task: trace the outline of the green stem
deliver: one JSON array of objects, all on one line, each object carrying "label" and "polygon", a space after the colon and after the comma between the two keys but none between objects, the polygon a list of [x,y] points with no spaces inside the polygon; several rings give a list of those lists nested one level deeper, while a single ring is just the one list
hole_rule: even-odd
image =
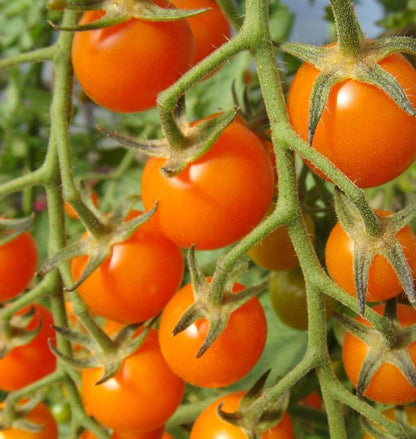
[{"label": "green stem", "polygon": [[235,29],[238,31],[242,25],[243,21],[243,19],[241,15],[235,5],[233,1],[225,0],[216,0],[217,3]]},{"label": "green stem", "polygon": [[364,36],[354,10],[353,4],[351,0],[331,0],[331,4],[335,20],[335,23],[337,31],[337,36],[340,52],[346,55],[356,56],[359,54]]},{"label": "green stem", "polygon": [[25,53],[16,55],[6,59],[0,60],[0,69],[3,69],[29,62],[39,62],[50,61],[54,58],[56,51],[55,46],[51,46],[46,48],[42,48]]}]

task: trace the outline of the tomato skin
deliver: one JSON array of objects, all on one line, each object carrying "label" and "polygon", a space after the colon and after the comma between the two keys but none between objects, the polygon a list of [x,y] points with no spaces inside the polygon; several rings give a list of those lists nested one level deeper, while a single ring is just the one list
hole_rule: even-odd
[{"label": "tomato skin", "polygon": [[[331,232],[328,239],[325,250],[326,265],[329,273],[337,284],[351,295],[356,296],[353,271],[353,260],[354,242],[347,234],[342,227],[340,223],[337,223]],[[367,302],[387,300],[400,294],[403,290],[396,273],[388,261],[381,255],[376,255],[373,259],[370,266],[367,290]],[[416,236],[407,224],[395,235],[403,249],[405,255],[414,276],[416,272]],[[390,215],[391,212],[378,210],[375,212],[380,216],[385,217]]]},{"label": "tomato skin", "polygon": [[[52,315],[47,309],[40,305],[34,304],[36,311],[35,315],[27,326],[28,331],[35,328],[39,325],[39,318],[42,318],[42,326],[39,332],[32,341],[25,345],[13,348],[7,355],[0,359],[0,390],[11,391],[20,389],[36,381],[54,371],[56,367],[56,359],[54,355],[50,350],[48,344],[48,339],[55,339],[55,333],[51,326],[53,325],[53,319]],[[28,307],[21,312],[28,311]]]},{"label": "tomato skin", "polygon": [[[226,412],[232,412],[236,410],[244,393],[240,391],[223,396],[208,406],[197,418],[191,430],[190,439],[246,439],[247,435],[239,428],[227,423],[220,418],[217,413],[217,408],[220,403],[223,403],[222,410]],[[290,416],[285,412],[278,424],[274,427],[262,433],[261,439],[294,439],[295,437],[292,422]]]},{"label": "tomato skin", "polygon": [[0,302],[14,298],[28,286],[34,275],[38,264],[38,255],[36,245],[32,236],[29,232],[25,232],[0,247]]},{"label": "tomato skin", "polygon": [[[316,130],[312,146],[325,156],[361,188],[378,186],[393,179],[405,171],[416,158],[416,120],[406,113],[386,94],[374,86],[351,80],[347,80],[334,86],[330,91],[324,112]],[[288,110],[291,123],[296,132],[306,141],[307,135],[308,119],[312,86],[320,71],[305,62],[297,72],[290,88],[288,98]],[[381,67],[397,79],[414,107],[416,109],[416,72],[410,63],[401,55],[396,53],[378,62]]]},{"label": "tomato skin", "polygon": [[30,432],[13,428],[0,431],[0,439],[58,439],[58,429],[54,418],[45,404],[39,403],[30,411],[26,417],[26,419],[36,424],[44,426],[42,430],[38,432]]},{"label": "tomato skin", "polygon": [[[416,426],[416,408],[413,406],[405,406],[404,409],[406,413],[407,420],[410,426]],[[392,408],[382,412],[384,416],[394,421],[396,420],[395,412],[396,411]],[[362,438],[363,439],[376,439],[372,435],[366,432],[365,432]]]},{"label": "tomato skin", "polygon": [[[187,382],[200,387],[216,388],[229,385],[239,380],[251,370],[261,355],[266,341],[267,327],[265,315],[259,300],[255,297],[251,299],[240,308],[233,312],[225,329],[206,352],[199,359],[196,356],[206,336],[209,326],[207,320],[203,319],[198,320],[179,334],[173,336],[172,331],[184,312],[194,301],[192,284],[188,284],[175,294],[169,302],[162,313],[159,330],[159,338],[162,353],[170,368]],[[241,291],[244,287],[235,283],[233,292]]]},{"label": "tomato skin", "polygon": [[[372,378],[369,385],[363,395],[374,401],[384,404],[401,405],[410,403],[416,400],[416,389],[407,380],[399,369],[395,366],[389,363],[384,363],[376,372]],[[360,369],[370,348],[361,340],[347,331],[345,335],[342,354],[343,362],[345,371],[348,378],[355,387],[357,385]],[[397,313],[399,322],[402,327],[406,327],[416,323],[416,311],[409,306],[401,304],[397,304]],[[412,361],[416,367],[416,342],[412,342],[408,347],[409,354]],[[381,315],[384,310],[384,305],[376,305],[373,309]],[[361,317],[355,319],[367,326],[371,326],[369,322]]]},{"label": "tomato skin", "polygon": [[[294,248],[292,243],[286,226],[279,226],[251,248],[247,253],[252,260],[259,266],[268,270],[280,271],[292,269],[300,265]],[[313,220],[311,216],[305,213],[304,218],[306,227],[308,232],[313,240],[315,236],[315,228]]]},{"label": "tomato skin", "polygon": [[86,369],[82,371],[82,389],[84,406],[88,414],[94,417],[105,426],[118,432],[144,432],[151,431],[163,426],[179,405],[183,396],[184,382],[171,371],[163,358],[159,348],[157,331],[152,328],[137,351],[124,360],[120,369],[114,377],[98,385],[94,384],[102,377],[102,368]]},{"label": "tomato skin", "polygon": [[[78,290],[82,298],[93,313],[109,319],[128,324],[142,322],[160,313],[165,305],[180,285],[184,270],[184,258],[180,248],[163,236],[154,218],[152,218],[139,227],[128,240],[113,246],[110,256],[81,284]],[[87,263],[88,256],[81,256],[72,260],[72,273],[75,280],[79,278]],[[130,217],[139,214],[133,211]]]},{"label": "tomato skin", "polygon": [[[136,433],[132,432],[115,432],[111,435],[111,439],[164,439],[164,427],[161,427],[156,430],[151,431],[147,432],[140,432]],[[87,431],[81,434],[81,439],[97,439],[93,433]]]},{"label": "tomato skin", "polygon": [[231,38],[231,28],[226,18],[221,9],[214,0],[172,0],[171,3],[180,9],[194,9],[211,8],[210,10],[201,14],[186,19],[190,26],[195,43],[195,53],[194,64],[198,64],[197,63],[223,44]]},{"label": "tomato skin", "polygon": [[[77,32],[74,37],[72,52],[72,60],[75,74],[82,88],[89,97],[100,106],[118,112],[130,112],[143,111],[155,106],[157,94],[174,83],[192,64],[194,51],[192,34],[186,19],[167,22],[154,22],[135,19],[130,20],[107,28],[89,31]],[[82,16],[80,24],[92,23],[102,17],[104,13],[100,11],[88,11]],[[161,0],[157,3],[163,7],[173,7],[167,0]]]},{"label": "tomato skin", "polygon": [[142,176],[142,196],[144,205],[147,211],[159,200],[156,216],[163,233],[180,247],[188,247],[195,243],[197,249],[213,249],[232,244],[244,236],[261,221],[272,200],[274,190],[273,171],[270,160],[262,144],[250,130],[236,122],[228,126],[208,152],[192,163],[184,170],[174,177],[165,177],[160,170],[165,163],[163,159],[149,158],[145,165]]}]

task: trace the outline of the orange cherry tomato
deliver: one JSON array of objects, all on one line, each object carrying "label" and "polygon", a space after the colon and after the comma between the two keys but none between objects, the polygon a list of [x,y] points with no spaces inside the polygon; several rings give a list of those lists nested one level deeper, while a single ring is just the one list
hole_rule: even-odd
[{"label": "orange cherry tomato", "polygon": [[[165,305],[180,285],[183,276],[184,266],[183,254],[179,247],[163,236],[153,217],[138,228],[129,239],[113,246],[110,256],[79,286],[78,290],[82,298],[93,313],[106,318],[124,323],[135,323],[142,322],[160,313]],[[72,259],[72,271],[74,279],[79,279],[88,261],[87,255]],[[138,212],[132,212],[129,218],[138,214]]]},{"label": "orange cherry tomato", "polygon": [[34,275],[38,264],[38,255],[35,241],[29,232],[25,232],[0,247],[0,302],[14,298],[28,286]]},{"label": "orange cherry tomato", "polygon": [[[169,87],[192,65],[194,49],[193,37],[189,26],[185,19],[169,21],[146,21],[133,18],[122,23],[106,28],[88,31],[77,32],[74,38],[72,52],[72,60],[75,74],[82,88],[89,97],[100,106],[118,112],[133,112],[146,110],[155,106],[158,93]],[[81,18],[80,25],[97,21],[105,13],[101,11],[87,11]],[[174,7],[166,0],[156,2],[162,7],[169,8]]]},{"label": "orange cherry tomato", "polygon": [[[209,325],[206,319],[200,319],[178,334],[173,336],[172,331],[182,315],[194,301],[193,289],[190,283],[175,294],[166,306],[162,314],[159,330],[159,335],[161,350],[164,357],[170,368],[179,376],[189,383],[202,387],[222,387],[233,383],[239,380],[251,370],[261,355],[266,341],[267,325],[263,309],[258,299],[254,297],[232,313],[225,329],[201,357],[197,358],[196,356],[208,332]],[[240,284],[234,284],[234,292],[241,291],[244,287]]]},{"label": "orange cherry tomato", "polygon": [[[13,348],[7,355],[0,359],[0,390],[11,391],[20,389],[36,381],[54,371],[56,367],[56,358],[49,348],[48,343],[49,339],[53,340],[55,337],[55,333],[51,326],[53,325],[53,319],[52,315],[47,309],[40,305],[35,304],[34,306],[36,313],[27,326],[27,330],[34,330],[39,324],[41,318],[42,327],[36,336],[27,344]],[[26,312],[30,308],[25,308],[21,312]]]},{"label": "orange cherry tomato", "polygon": [[[342,227],[340,223],[337,223],[331,232],[326,245],[325,254],[326,264],[329,274],[339,286],[348,292],[351,296],[356,296],[353,271],[353,262],[354,242],[345,231]],[[370,266],[367,290],[367,301],[382,301],[396,296],[402,292],[403,290],[396,273],[390,263],[381,255],[376,255],[373,259]],[[406,258],[415,276],[416,271],[416,237],[409,226],[405,226],[396,235],[398,241],[402,247]],[[377,210],[377,214],[383,217],[390,215],[390,212]]]},{"label": "orange cherry tomato", "polygon": [[[190,439],[247,439],[247,435],[239,428],[224,421],[217,415],[217,408],[219,404],[223,403],[222,408],[223,412],[232,412],[237,410],[244,392],[235,392],[224,396],[220,398],[206,408],[197,418],[191,430]],[[280,421],[272,428],[262,433],[261,439],[294,439],[295,437],[292,422],[290,416],[285,412]]]},{"label": "orange cherry tomato", "polygon": [[148,211],[159,200],[156,216],[163,233],[180,247],[188,247],[195,243],[197,249],[213,249],[229,245],[240,239],[249,232],[260,222],[271,203],[274,191],[273,171],[269,157],[263,146],[254,133],[240,124],[234,122],[228,126],[208,152],[193,162],[175,177],[166,177],[160,171],[165,162],[163,159],[149,158],[145,165],[142,177],[142,195],[144,206]]},{"label": "orange cherry tomato", "polygon": [[[391,180],[403,173],[416,159],[416,120],[399,107],[384,91],[375,86],[352,80],[346,80],[332,87],[327,100],[325,108],[316,130],[312,146],[326,157],[361,188],[378,186]],[[310,98],[313,84],[320,71],[309,64],[304,63],[295,76],[290,88],[288,98],[288,109],[290,120],[294,128],[303,139],[307,139]],[[414,108],[416,108],[416,71],[405,57],[397,53],[387,57],[379,62],[380,67],[392,75],[403,88]]]},{"label": "orange cherry tomato", "polygon": [[[373,376],[367,388],[363,394],[368,398],[374,401],[384,404],[402,405],[416,401],[416,389],[408,381],[400,370],[393,364],[386,362],[380,366]],[[369,351],[369,346],[363,341],[354,335],[347,331],[345,335],[342,352],[344,368],[347,376],[353,385],[357,385],[359,374],[363,363]],[[399,324],[403,327],[409,326],[416,323],[416,312],[412,307],[402,304],[397,304],[397,312]],[[408,349],[411,360],[416,365],[416,342],[414,341],[408,345]],[[384,305],[376,305],[373,309],[381,315],[384,310]],[[356,320],[367,326],[371,326],[369,322],[361,317],[357,317]]]},{"label": "orange cherry tomato", "polygon": [[124,431],[141,433],[155,430],[163,426],[180,404],[184,389],[184,382],[169,369],[160,351],[157,331],[152,328],[138,350],[124,360],[119,370],[114,377],[101,384],[96,384],[102,376],[103,368],[86,369],[82,371],[82,390],[84,406],[88,414],[92,416],[105,426],[118,432]]}]

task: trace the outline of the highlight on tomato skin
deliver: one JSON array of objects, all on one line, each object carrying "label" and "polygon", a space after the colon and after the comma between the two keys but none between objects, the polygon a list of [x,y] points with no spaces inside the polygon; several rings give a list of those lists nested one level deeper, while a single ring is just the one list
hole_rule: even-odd
[{"label": "highlight on tomato skin", "polygon": [[37,268],[38,262],[38,256],[37,247],[32,235],[29,232],[25,232],[0,247],[0,302],[12,299],[24,290],[29,284],[33,278]]},{"label": "highlight on tomato skin", "polygon": [[[72,50],[72,59],[75,75],[85,93],[97,104],[112,111],[128,113],[142,111],[155,107],[158,93],[172,85],[192,64],[194,56],[194,43],[191,30],[185,19],[164,22],[146,21],[133,18],[125,22],[103,29],[75,32]],[[104,11],[86,11],[80,21],[80,25],[96,21],[104,15]],[[166,0],[158,0],[157,5],[167,8],[174,7]]]},{"label": "highlight on tomato skin", "polygon": [[[93,313],[108,319],[128,324],[142,322],[159,314],[170,298],[181,284],[184,271],[184,257],[180,248],[163,235],[154,217],[152,217],[138,228],[129,239],[112,247],[111,253],[105,261],[78,287],[78,291],[89,308]],[[74,279],[79,279],[88,261],[88,256],[81,256],[73,259],[71,268]],[[131,211],[127,219],[138,215],[139,211]]]},{"label": "highlight on tomato skin", "polygon": [[[241,400],[245,392],[240,391],[238,392],[230,393],[221,397],[209,405],[196,419],[191,430],[190,439],[246,439],[247,435],[239,428],[226,422],[220,418],[217,412],[217,407],[223,402],[221,409],[225,412],[232,412],[236,411]],[[262,433],[261,439],[295,439],[295,435],[291,419],[286,411],[277,425]]]},{"label": "highlight on tomato skin", "polygon": [[[399,107],[384,91],[375,86],[348,79],[332,87],[326,103],[325,109],[319,122],[311,146],[327,158],[359,187],[364,188],[374,187],[389,182],[404,172],[416,160],[416,120]],[[287,104],[288,111],[291,123],[296,132],[307,142],[308,136],[308,124],[310,101],[313,84],[319,74],[319,70],[305,62],[297,72],[290,87]],[[416,108],[416,72],[412,65],[403,55],[396,53],[381,60],[378,64],[396,79],[407,95],[413,107]],[[326,178],[322,173],[313,168],[321,177]]]},{"label": "highlight on tomato skin", "polygon": [[[179,376],[187,382],[200,387],[217,388],[233,384],[241,379],[254,367],[261,355],[265,345],[267,333],[267,323],[264,311],[257,297],[252,298],[232,313],[224,330],[202,356],[197,359],[197,354],[205,339],[210,325],[206,319],[200,319],[178,334],[172,336],[172,331],[183,314],[194,301],[193,289],[190,283],[176,293],[165,307],[161,317],[159,329],[159,336],[161,351],[169,367]],[[241,291],[244,287],[240,284],[236,283],[233,288],[233,292]]]},{"label": "highlight on tomato skin", "polygon": [[82,388],[83,402],[86,412],[104,426],[119,432],[127,431],[137,433],[142,433],[156,430],[162,427],[181,403],[184,391],[184,381],[173,373],[164,359],[160,350],[157,329],[151,329],[137,351],[125,359],[115,376],[100,384],[96,384],[102,377],[103,371],[102,367],[82,370]]},{"label": "highlight on tomato skin", "polygon": [[208,152],[187,166],[182,172],[172,177],[166,177],[161,172],[165,159],[149,158],[144,166],[141,184],[143,202],[146,210],[150,210],[158,199],[159,203],[155,216],[164,235],[180,246],[187,248],[194,244],[197,250],[207,250],[220,248],[234,243],[251,231],[263,218],[272,201],[274,190],[274,178],[272,165],[268,154],[257,136],[247,128],[233,121],[223,132]]}]

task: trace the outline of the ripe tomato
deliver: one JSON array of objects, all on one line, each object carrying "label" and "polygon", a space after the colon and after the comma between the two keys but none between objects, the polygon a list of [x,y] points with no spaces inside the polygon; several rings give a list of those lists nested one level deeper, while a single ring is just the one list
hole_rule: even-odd
[{"label": "ripe tomato", "polygon": [[151,431],[159,428],[166,422],[180,404],[184,389],[184,382],[170,370],[160,351],[157,331],[152,328],[137,351],[124,360],[121,367],[114,377],[96,386],[96,382],[102,377],[102,368],[86,369],[82,371],[82,390],[84,405],[88,414],[94,417],[105,426],[116,431],[143,432]]},{"label": "ripe tomato", "polygon": [[[151,219],[139,227],[129,239],[113,246],[110,256],[77,288],[81,296],[92,312],[106,318],[124,323],[133,323],[142,322],[160,313],[165,305],[181,283],[184,269],[183,255],[180,248],[163,236],[154,218]],[[81,256],[72,260],[72,272],[74,279],[78,279],[86,266],[88,260],[88,256]],[[132,212],[130,218],[138,214],[138,212]]]},{"label": "ripe tomato", "polygon": [[[386,93],[375,86],[352,80],[347,80],[334,86],[330,91],[324,112],[317,126],[312,145],[360,187],[373,187],[390,181],[405,171],[416,158],[416,120],[402,110]],[[305,62],[297,72],[290,88],[288,98],[288,111],[292,125],[303,139],[307,140],[308,121],[311,93],[313,84],[320,71]],[[416,108],[416,72],[410,63],[401,54],[393,54],[379,62],[380,66],[394,77],[403,88],[414,108]]]},{"label": "ripe tomato", "polygon": [[[327,242],[325,251],[326,265],[329,273],[336,283],[354,297],[356,294],[353,271],[353,262],[354,242],[347,234],[342,227],[340,223],[337,223],[331,232]],[[403,289],[394,270],[388,261],[381,255],[376,255],[373,259],[370,266],[367,290],[367,301],[382,301],[396,296],[403,291]],[[416,237],[409,226],[405,226],[398,232],[396,236],[403,249],[406,258],[414,274],[416,273]],[[378,215],[384,217],[390,215],[390,212],[377,210]]]},{"label": "ripe tomato", "polygon": [[[404,409],[406,413],[407,421],[408,422],[410,426],[416,426],[416,408],[413,406],[405,406]],[[387,418],[392,420],[395,421],[396,419],[395,410],[392,408],[382,412]],[[372,435],[366,432],[365,432],[362,439],[376,439]]]},{"label": "ripe tomato", "polygon": [[[157,94],[171,85],[192,65],[194,51],[192,33],[185,19],[166,22],[160,22],[131,19],[125,22],[107,28],[76,33],[73,41],[72,58],[75,75],[86,94],[99,105],[114,111],[123,112],[133,112],[146,110],[155,106]],[[105,13],[101,11],[88,11],[81,17],[80,25],[97,21]],[[159,0],[157,4],[168,9],[173,6],[166,0]]]},{"label": "ripe tomato", "polygon": [[[45,308],[40,305],[35,304],[36,313],[26,328],[31,331],[38,326],[40,317],[42,322],[42,327],[34,339],[27,344],[13,348],[7,355],[0,359],[0,389],[7,391],[17,390],[47,375],[55,370],[56,366],[56,359],[54,355],[50,350],[48,344],[48,339],[55,339],[55,334],[52,328],[53,320],[51,313]],[[29,311],[26,307],[22,312]]]},{"label": "ripe tomato", "polygon": [[170,2],[179,9],[193,9],[212,8],[208,11],[197,16],[186,18],[191,28],[195,44],[195,53],[194,64],[197,64],[200,60],[204,58],[231,38],[231,28],[225,16],[218,5],[214,0],[173,0]]},{"label": "ripe tomato", "polygon": [[[172,331],[182,315],[194,301],[192,284],[188,284],[175,294],[169,302],[162,313],[159,330],[159,337],[162,354],[171,369],[186,381],[200,387],[221,387],[229,385],[239,380],[251,370],[261,355],[266,341],[267,325],[265,315],[259,300],[255,297],[231,314],[227,326],[210,347],[201,357],[195,358],[207,334],[209,327],[207,320],[203,319],[198,320],[180,333],[173,336]],[[234,284],[234,292],[241,291],[244,287],[240,284]]]},{"label": "ripe tomato", "polygon": [[16,296],[26,288],[32,279],[36,270],[38,261],[38,255],[35,242],[32,236],[29,232],[25,232],[4,245],[0,246],[0,302],[14,298]]},{"label": "ripe tomato", "polygon": [[[289,270],[300,265],[294,248],[292,243],[286,226],[280,226],[266,236],[259,242],[256,244],[247,252],[250,258],[259,266],[268,270],[273,270],[278,271]],[[307,230],[313,241],[315,237],[315,226],[312,218],[309,214],[304,214],[304,218]],[[269,209],[270,214],[273,209]]]},{"label": "ripe tomato", "polygon": [[[247,435],[239,428],[232,425],[222,420],[217,413],[217,408],[219,404],[223,403],[222,410],[225,412],[231,412],[236,411],[244,392],[236,392],[223,396],[208,406],[197,418],[191,430],[190,439],[246,439]],[[294,439],[295,437],[292,422],[290,416],[285,412],[283,416],[276,426],[262,433],[261,439]]]},{"label": "ripe tomato", "polygon": [[27,420],[33,423],[44,426],[42,430],[38,432],[29,432],[15,428],[11,428],[0,431],[0,439],[58,439],[58,429],[54,418],[45,404],[39,403],[30,411],[26,417]]},{"label": "ripe tomato", "polygon": [[319,393],[315,391],[313,391],[307,396],[299,402],[299,404],[313,408],[317,410],[322,410],[323,406],[323,402],[321,397]]},{"label": "ripe tomato", "polygon": [[[164,439],[164,427],[161,427],[156,430],[151,431],[147,432],[115,432],[111,435],[111,439]],[[97,439],[95,435],[88,431],[81,434],[81,439]]]},{"label": "ripe tomato", "polygon": [[[372,378],[369,385],[363,394],[368,398],[374,401],[384,404],[401,405],[410,403],[416,400],[416,389],[408,381],[400,370],[395,365],[388,363],[384,363],[376,372]],[[362,340],[347,331],[345,335],[342,354],[344,367],[347,376],[353,385],[357,385],[359,374],[363,363],[369,351],[369,346],[365,344]],[[398,304],[397,309],[398,321],[402,327],[410,326],[416,323],[416,311],[409,306],[402,304]],[[408,347],[409,354],[416,367],[416,342],[411,342]],[[373,309],[381,315],[385,305],[377,305]],[[369,322],[361,317],[355,319],[367,326],[371,326]]]},{"label": "ripe tomato", "polygon": [[195,243],[197,249],[211,249],[218,248],[231,244],[244,236],[260,222],[271,202],[274,190],[273,172],[270,160],[262,144],[249,129],[235,122],[228,126],[208,152],[188,166],[175,177],[166,177],[160,171],[165,162],[163,159],[149,158],[144,167],[142,178],[142,197],[145,208],[150,209],[159,200],[156,216],[163,233],[174,242],[183,247],[188,247]]}]

